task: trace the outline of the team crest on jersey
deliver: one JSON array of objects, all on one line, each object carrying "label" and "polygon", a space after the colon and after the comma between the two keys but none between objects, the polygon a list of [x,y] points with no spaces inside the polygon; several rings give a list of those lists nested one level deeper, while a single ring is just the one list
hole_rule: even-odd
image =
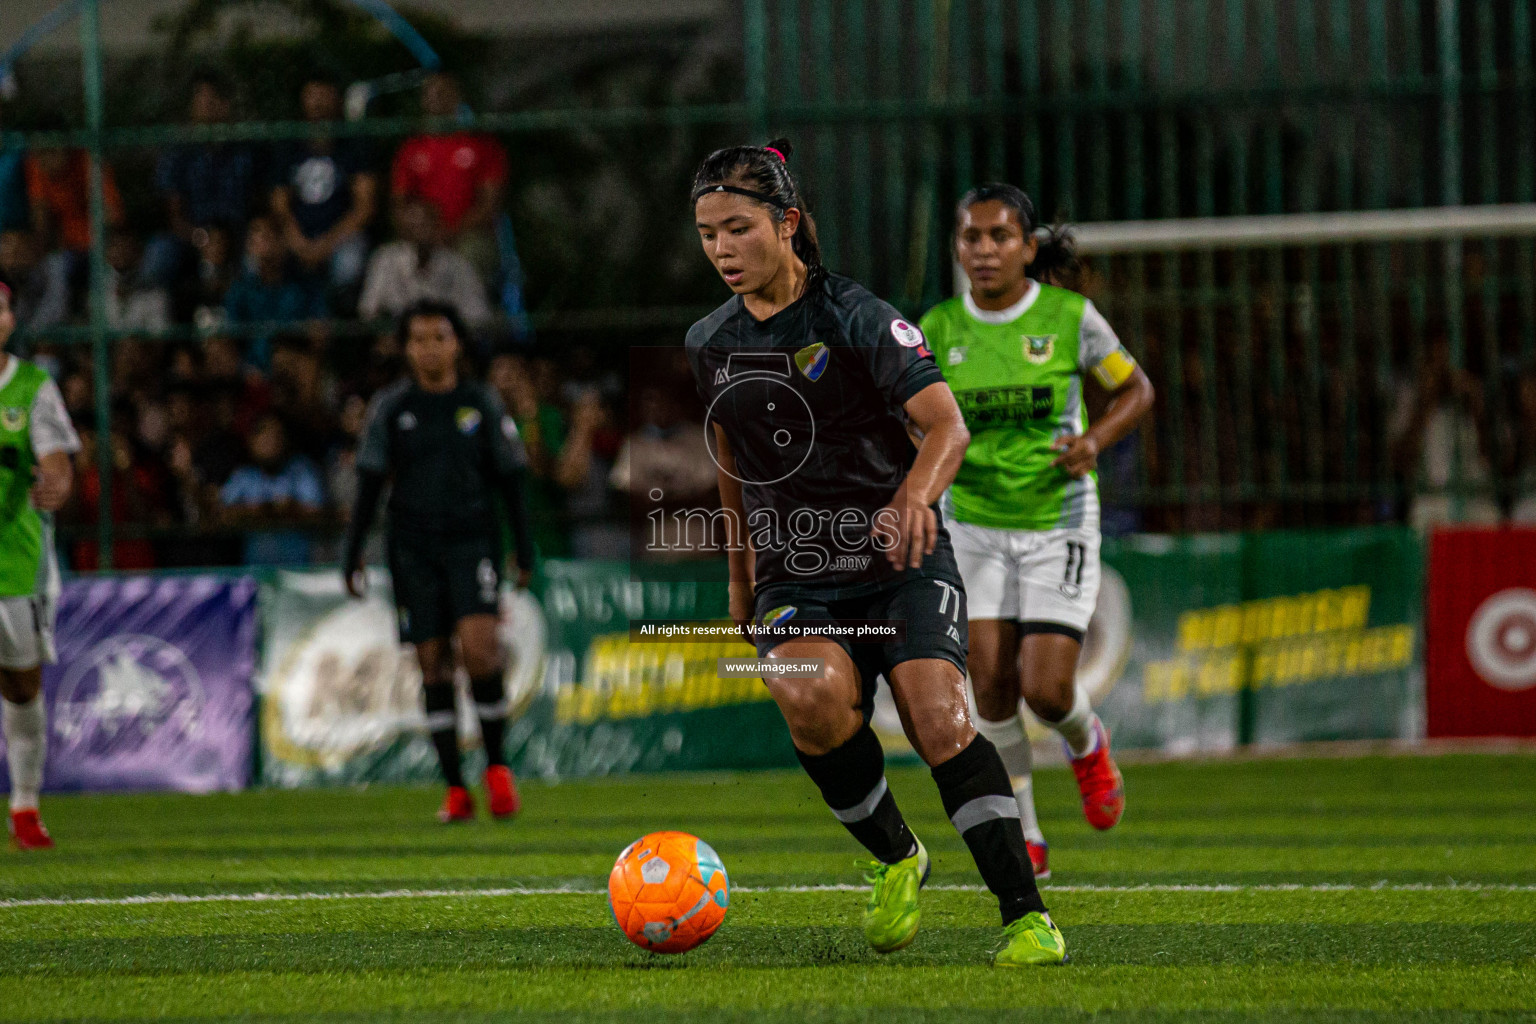
[{"label": "team crest on jersey", "polygon": [[947,363],[950,365],[958,365],[966,361],[968,353],[968,346],[956,346],[948,350],[947,357]]},{"label": "team crest on jersey", "polygon": [[470,435],[476,431],[481,422],[481,413],[473,407],[462,407],[457,410],[455,418],[458,428],[463,434]]},{"label": "team crest on jersey", "polygon": [[27,410],[21,407],[5,407],[0,413],[0,424],[6,431],[19,432],[26,427],[28,417]]},{"label": "team crest on jersey", "polygon": [[1043,364],[1049,361],[1054,353],[1055,334],[1048,335],[1024,335],[1022,339],[1022,349],[1024,357],[1032,364]]},{"label": "team crest on jersey", "polygon": [[817,381],[824,372],[829,360],[829,353],[824,344],[820,343],[815,343],[798,351],[795,355],[795,362],[806,378],[813,382]]},{"label": "team crest on jersey", "polygon": [[795,616],[798,610],[797,606],[786,605],[772,609],[764,614],[762,622],[765,627],[777,627]]},{"label": "team crest on jersey", "polygon": [[405,411],[398,417],[397,422],[399,429],[404,430],[413,430],[417,425],[417,419],[411,411]]}]

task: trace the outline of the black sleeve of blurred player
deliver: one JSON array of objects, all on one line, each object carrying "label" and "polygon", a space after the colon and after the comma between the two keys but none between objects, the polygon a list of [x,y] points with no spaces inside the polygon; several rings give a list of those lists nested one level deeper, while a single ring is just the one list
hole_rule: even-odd
[{"label": "black sleeve of blurred player", "polygon": [[526,451],[513,418],[507,411],[499,395],[492,387],[484,386],[483,393],[484,417],[489,427],[490,459],[493,471],[501,486],[501,492],[513,534],[515,556],[520,569],[531,570],[534,564],[534,550],[524,495],[523,482],[528,462]]},{"label": "black sleeve of blurred player", "polygon": [[365,540],[375,518],[386,481],[385,474],[359,468],[357,493],[346,536],[342,565],[344,573],[349,573],[358,566]]},{"label": "black sleeve of blurred player", "polygon": [[370,401],[356,455],[356,469],[358,476],[357,494],[349,524],[343,552],[343,572],[349,572],[356,566],[368,533],[374,521],[389,471],[392,452],[389,425],[395,406],[403,392],[403,388],[392,387],[380,392]]}]

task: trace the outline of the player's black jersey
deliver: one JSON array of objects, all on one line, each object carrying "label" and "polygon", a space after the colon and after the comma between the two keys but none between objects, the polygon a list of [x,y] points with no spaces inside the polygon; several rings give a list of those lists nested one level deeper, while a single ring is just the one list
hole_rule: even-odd
[{"label": "player's black jersey", "polygon": [[445,538],[497,535],[494,495],[503,490],[503,482],[526,464],[526,455],[514,423],[497,394],[485,384],[461,380],[453,390],[439,394],[423,390],[409,378],[379,392],[371,404],[357,456],[357,468],[362,473],[393,474],[389,510],[391,531]]},{"label": "player's black jersey", "polygon": [[[944,380],[917,327],[858,283],[832,274],[818,287],[765,321],[755,320],[737,295],[690,329],[685,347],[709,420],[720,425],[729,441],[742,485],[748,532],[756,554],[756,586],[790,583],[851,597],[909,576],[956,576],[946,532],[919,570],[894,570],[869,536],[874,514],[890,501],[916,457],[903,406],[915,393]],[[705,425],[713,451],[713,430]]]}]

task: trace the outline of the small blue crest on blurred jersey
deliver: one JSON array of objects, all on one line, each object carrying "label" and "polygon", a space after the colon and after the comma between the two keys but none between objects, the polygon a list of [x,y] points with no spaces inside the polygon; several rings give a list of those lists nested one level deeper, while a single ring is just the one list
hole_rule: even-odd
[{"label": "small blue crest on blurred jersey", "polygon": [[714,895],[714,900],[720,907],[725,908],[729,906],[729,881],[723,862],[713,848],[702,840],[697,840],[695,857],[700,873],[699,877],[706,887],[710,886],[716,871],[720,875],[721,887]]}]

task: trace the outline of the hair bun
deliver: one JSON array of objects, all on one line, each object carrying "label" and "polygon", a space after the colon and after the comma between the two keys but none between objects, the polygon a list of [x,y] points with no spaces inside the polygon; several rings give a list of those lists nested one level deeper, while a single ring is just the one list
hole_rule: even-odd
[{"label": "hair bun", "polygon": [[767,143],[763,148],[776,153],[780,156],[781,160],[786,163],[793,152],[793,146],[787,138],[777,138]]}]

